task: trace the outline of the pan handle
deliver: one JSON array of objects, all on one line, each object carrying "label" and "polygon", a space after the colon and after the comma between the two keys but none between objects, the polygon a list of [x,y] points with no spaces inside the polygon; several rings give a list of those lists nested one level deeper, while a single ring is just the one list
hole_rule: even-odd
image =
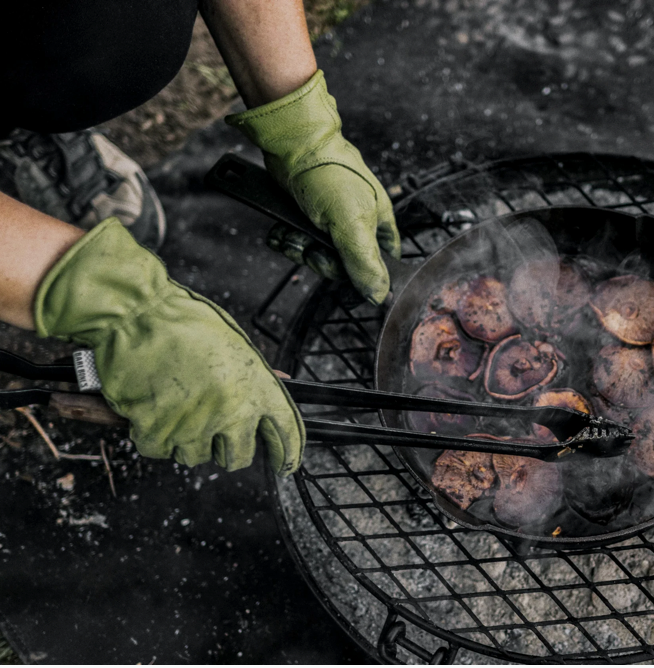
[{"label": "pan handle", "polygon": [[317,228],[301,210],[293,198],[279,186],[265,169],[233,153],[224,154],[206,175],[205,182],[209,187],[232,198],[277,221],[288,225],[307,234],[316,241],[335,251],[331,237]]},{"label": "pan handle", "polygon": [[[306,234],[314,240],[332,250],[336,250],[331,237],[317,228],[301,210],[293,198],[277,184],[266,170],[234,153],[227,153],[221,157],[206,175],[205,182],[207,186],[246,205],[278,222],[284,223]],[[392,288],[396,295],[402,289],[416,269],[392,257],[381,249],[382,256],[390,274]]]}]

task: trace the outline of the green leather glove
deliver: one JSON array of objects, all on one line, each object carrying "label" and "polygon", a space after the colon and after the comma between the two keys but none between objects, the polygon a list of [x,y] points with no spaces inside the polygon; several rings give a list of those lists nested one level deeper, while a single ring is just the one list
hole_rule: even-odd
[{"label": "green leather glove", "polygon": [[79,240],[50,271],[38,289],[35,306],[35,323],[40,336],[52,336],[93,348],[103,394],[114,410],[131,421],[131,437],[142,456],[158,458],[174,457],[178,462],[191,466],[214,459],[229,472],[250,465],[255,452],[255,439],[258,434],[267,444],[274,471],[284,476],[298,468],[304,448],[304,430],[300,414],[281,382],[233,319],[213,303],[172,281],[160,259],[137,243],[116,218],[106,220]]},{"label": "green leather glove", "polygon": [[[390,200],[381,184],[365,164],[358,150],[341,135],[341,122],[334,99],[327,91],[323,73],[319,70],[305,85],[282,99],[226,118],[227,123],[238,128],[263,151],[266,167],[278,183],[293,195],[301,208],[318,228],[330,234],[352,283],[369,301],[378,304],[382,302],[389,290],[389,276],[379,251],[380,246],[395,258],[400,259],[400,241]],[[332,277],[339,271],[312,248],[305,252],[306,242],[296,235],[288,242],[285,232],[278,227],[273,233],[272,246],[289,252],[293,259],[302,259],[318,273]]]}]

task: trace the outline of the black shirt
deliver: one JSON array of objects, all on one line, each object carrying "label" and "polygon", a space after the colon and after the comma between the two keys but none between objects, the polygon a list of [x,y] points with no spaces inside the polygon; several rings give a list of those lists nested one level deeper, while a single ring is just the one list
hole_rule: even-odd
[{"label": "black shirt", "polygon": [[174,77],[182,65],[190,44],[198,0],[16,0],[6,3],[10,8],[0,10],[0,132],[19,127],[42,132],[66,132],[86,128],[118,116],[150,99]]}]

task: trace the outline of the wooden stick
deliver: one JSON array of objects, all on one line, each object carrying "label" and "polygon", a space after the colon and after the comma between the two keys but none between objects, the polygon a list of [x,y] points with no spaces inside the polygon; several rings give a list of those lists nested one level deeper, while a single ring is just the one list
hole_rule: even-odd
[{"label": "wooden stick", "polygon": [[29,407],[21,407],[14,409],[16,410],[24,415],[40,435],[47,445],[57,460],[61,458],[61,454],[32,412]]},{"label": "wooden stick", "polygon": [[45,442],[57,460],[61,459],[76,460],[98,461],[102,460],[102,456],[90,455],[85,455],[81,454],[77,455],[60,452],[38,420],[34,415],[29,407],[20,407],[15,409],[26,417]]},{"label": "wooden stick", "polygon": [[100,439],[100,443],[101,453],[107,473],[112,494],[115,499],[117,496],[114,483],[113,476],[108,458],[106,454],[105,445],[104,439]]}]

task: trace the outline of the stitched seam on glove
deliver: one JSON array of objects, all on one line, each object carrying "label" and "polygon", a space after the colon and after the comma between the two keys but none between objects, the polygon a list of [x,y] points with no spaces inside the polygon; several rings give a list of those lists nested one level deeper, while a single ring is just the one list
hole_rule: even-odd
[{"label": "stitched seam on glove", "polygon": [[318,160],[314,163],[309,163],[303,166],[305,168],[288,178],[292,185],[292,180],[312,170],[323,166],[334,165],[343,167],[356,175],[360,178],[372,188],[376,203],[378,200],[377,192],[373,184],[363,175],[360,172],[343,162],[327,158],[324,160]]}]

